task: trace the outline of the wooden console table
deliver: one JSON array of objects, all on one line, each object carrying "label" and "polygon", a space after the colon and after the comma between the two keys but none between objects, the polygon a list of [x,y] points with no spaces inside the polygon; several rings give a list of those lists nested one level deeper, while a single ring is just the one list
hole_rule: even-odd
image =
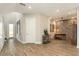
[{"label": "wooden console table", "polygon": [[55,34],[54,38],[57,39],[62,40],[66,40],[66,34]]}]

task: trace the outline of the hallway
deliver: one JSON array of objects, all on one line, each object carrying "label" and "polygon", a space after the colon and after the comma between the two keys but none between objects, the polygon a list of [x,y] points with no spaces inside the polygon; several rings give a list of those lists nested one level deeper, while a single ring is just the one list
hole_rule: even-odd
[{"label": "hallway", "polygon": [[[50,3],[42,4],[37,4],[33,3],[35,4],[19,3],[13,3],[9,4],[10,3],[6,4],[0,4],[0,10],[1,14],[0,19],[0,52],[1,50],[0,55],[3,56],[65,56],[63,55],[69,56],[74,55],[72,56],[77,55],[79,55],[79,49],[76,48],[79,48],[79,42],[77,34],[77,27],[78,29],[77,24],[78,26],[77,21],[79,18],[79,7],[78,9],[79,4],[60,4],[62,3],[54,4],[48,4]],[[49,44],[43,44],[41,43],[45,43],[44,42]],[[54,40],[56,39],[61,39],[59,40]],[[50,43],[47,42],[51,41],[50,42]],[[77,46],[72,46],[75,45]],[[30,5],[30,9],[29,7]],[[14,39],[15,38],[17,39]]]},{"label": "hallway", "polygon": [[47,44],[40,44],[42,45],[36,44],[28,44],[30,43],[26,44],[21,44],[20,42],[16,41],[16,42],[12,39],[11,39],[7,42],[6,42],[1,52],[0,51],[0,55],[5,56],[50,56],[48,55],[53,56],[59,56],[64,55],[69,56],[73,55],[71,56],[79,55],[79,49],[75,48],[75,47],[68,44],[66,44],[66,42],[62,40],[51,40],[53,41]]}]

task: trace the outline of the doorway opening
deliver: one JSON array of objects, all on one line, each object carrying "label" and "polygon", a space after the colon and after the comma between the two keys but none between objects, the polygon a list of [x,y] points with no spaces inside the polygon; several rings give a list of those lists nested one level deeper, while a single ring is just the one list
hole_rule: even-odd
[{"label": "doorway opening", "polygon": [[14,27],[13,29],[14,25],[13,24],[9,24],[9,38],[13,38],[14,36],[13,31]]}]

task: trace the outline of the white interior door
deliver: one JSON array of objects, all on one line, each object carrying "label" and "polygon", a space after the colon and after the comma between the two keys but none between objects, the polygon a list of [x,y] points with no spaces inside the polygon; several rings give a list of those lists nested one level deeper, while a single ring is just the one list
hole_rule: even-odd
[{"label": "white interior door", "polygon": [[29,17],[26,19],[26,42],[29,43],[34,43],[35,41],[35,20],[33,18]]}]

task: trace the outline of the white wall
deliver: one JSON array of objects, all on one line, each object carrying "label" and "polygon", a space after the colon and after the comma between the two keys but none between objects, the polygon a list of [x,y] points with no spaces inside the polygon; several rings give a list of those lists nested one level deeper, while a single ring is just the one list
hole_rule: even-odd
[{"label": "white wall", "polygon": [[44,29],[47,29],[48,31],[48,17],[42,14],[37,14],[36,17],[36,41],[35,41],[37,44],[41,44],[42,42],[42,36],[44,32],[43,33]]},{"label": "white wall", "polygon": [[23,37],[22,42],[23,43],[32,43],[41,44],[42,42],[42,37],[44,29],[48,29],[48,17],[44,15],[40,14],[27,14],[25,15],[24,15],[22,20],[21,21],[21,29],[22,33],[21,31],[22,35],[22,39]]},{"label": "white wall", "polygon": [[[19,35],[17,39],[19,40],[17,41],[20,41],[22,43],[32,43],[41,44],[42,42],[42,37],[44,29],[48,29],[48,17],[42,14],[27,14],[19,16],[16,18],[19,20],[20,18],[20,24],[21,22],[20,26],[21,24],[21,30],[20,28],[21,32],[21,33],[20,37]],[[16,36],[18,35],[17,33]]]},{"label": "white wall", "polygon": [[20,37],[19,41],[22,43],[27,42],[25,41],[26,37],[25,39],[26,35],[26,32],[25,34],[26,28],[25,29],[26,25],[26,22],[23,16],[22,18],[21,16],[20,20],[20,24],[21,28],[20,29],[20,34],[21,32],[19,39]]},{"label": "white wall", "polygon": [[[17,38],[18,40],[19,41],[22,43],[34,43],[35,36],[34,38],[35,32],[35,24],[34,26],[35,22],[35,19],[33,15],[22,15],[22,17],[20,17],[20,31],[21,35],[17,34],[16,35],[19,37]],[[18,36],[18,35],[19,35],[20,36]],[[32,37],[29,37],[30,36]]]},{"label": "white wall", "polygon": [[26,35],[25,33],[26,37],[26,43],[34,43],[36,38],[36,21],[35,16],[30,14],[31,15],[26,15],[25,22],[26,20],[26,28],[25,26],[26,30]]},{"label": "white wall", "polygon": [[[1,34],[2,38],[0,38],[0,52],[2,50],[4,43],[5,39],[4,41],[4,29],[3,25],[4,27],[3,18],[0,14],[0,21],[2,24],[2,36]],[[1,28],[0,27],[0,29],[1,29]]]}]

